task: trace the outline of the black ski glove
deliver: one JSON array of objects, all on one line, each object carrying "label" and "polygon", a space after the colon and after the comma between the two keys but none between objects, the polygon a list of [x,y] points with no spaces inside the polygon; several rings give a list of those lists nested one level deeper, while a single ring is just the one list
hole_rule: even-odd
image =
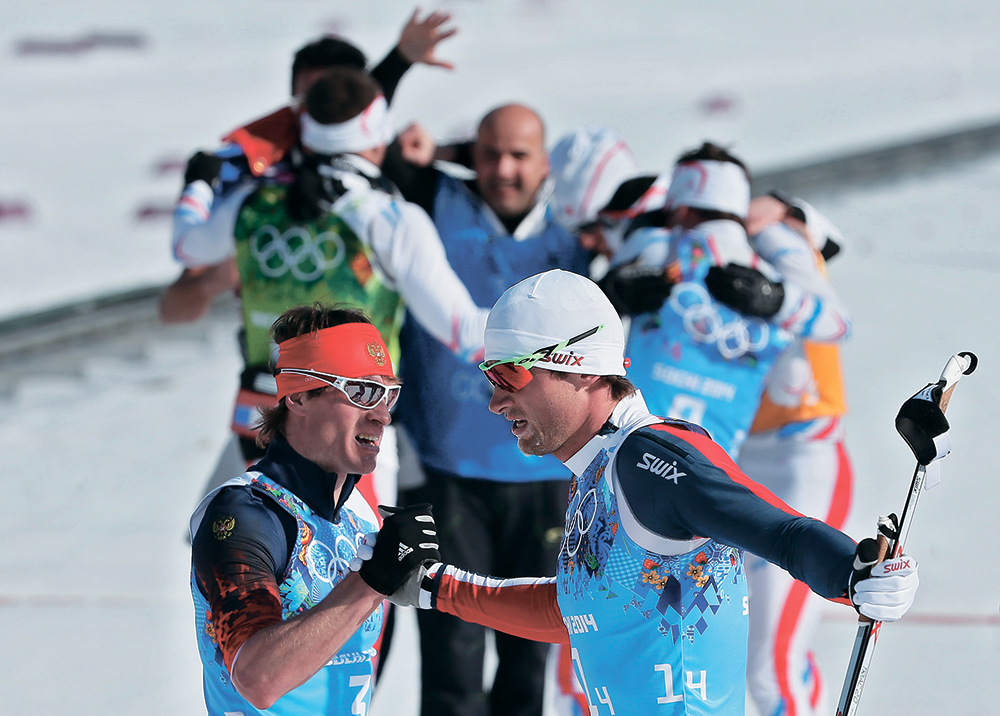
[{"label": "black ski glove", "polygon": [[198,180],[205,181],[209,186],[214,188],[217,184],[222,164],[222,159],[214,155],[198,151],[189,159],[186,168],[184,178],[185,185],[192,183]]},{"label": "black ski glove", "polygon": [[841,239],[839,231],[827,218],[801,199],[796,199],[778,190],[772,190],[769,195],[785,204],[787,208],[787,215],[802,222],[812,231],[819,232],[823,239],[822,246],[820,252],[824,260],[828,262],[834,257],[839,254],[842,248],[838,240]]},{"label": "black ski glove", "polygon": [[610,271],[597,283],[620,315],[632,315],[658,311],[669,296],[675,283],[663,268],[643,267],[628,265]]},{"label": "black ski glove", "polygon": [[713,297],[725,305],[742,314],[766,318],[770,318],[780,310],[785,294],[782,284],[769,279],[760,272],[749,267],[733,264],[729,264],[724,267],[714,266],[709,269],[705,280],[706,286]]},{"label": "black ski glove", "polygon": [[441,561],[436,528],[429,503],[403,508],[382,506],[378,508],[384,519],[383,524],[377,535],[371,557],[364,562],[358,571],[363,580],[373,589],[387,596],[398,590],[404,583],[408,575],[426,561]]}]

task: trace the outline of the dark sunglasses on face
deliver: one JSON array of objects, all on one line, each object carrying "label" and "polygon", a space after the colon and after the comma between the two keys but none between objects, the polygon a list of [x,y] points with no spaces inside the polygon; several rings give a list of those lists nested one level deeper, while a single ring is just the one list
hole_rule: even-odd
[{"label": "dark sunglasses on face", "polygon": [[528,355],[508,359],[484,361],[479,367],[493,386],[502,390],[513,393],[523,389],[532,379],[531,368],[537,363],[569,346],[595,334],[604,328],[602,324],[569,339],[538,350]]},{"label": "dark sunglasses on face", "polygon": [[385,399],[387,409],[391,409],[397,401],[401,385],[388,386],[378,382],[370,380],[349,378],[315,371],[291,368],[286,368],[279,372],[309,376],[321,381],[335,388],[345,395],[350,403],[360,408],[367,410],[373,409]]}]

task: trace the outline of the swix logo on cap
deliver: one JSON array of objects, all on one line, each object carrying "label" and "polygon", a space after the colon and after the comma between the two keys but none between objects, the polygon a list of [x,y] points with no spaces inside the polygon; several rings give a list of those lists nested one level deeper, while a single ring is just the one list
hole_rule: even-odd
[{"label": "swix logo on cap", "polygon": [[567,353],[556,353],[548,355],[539,361],[539,363],[545,363],[547,362],[558,365],[577,366],[581,366],[586,356],[576,354],[571,351]]},{"label": "swix logo on cap", "polygon": [[687,475],[678,469],[676,461],[668,462],[649,453],[644,453],[641,462],[637,463],[636,467],[649,471],[653,474],[661,476],[678,484],[678,478]]}]

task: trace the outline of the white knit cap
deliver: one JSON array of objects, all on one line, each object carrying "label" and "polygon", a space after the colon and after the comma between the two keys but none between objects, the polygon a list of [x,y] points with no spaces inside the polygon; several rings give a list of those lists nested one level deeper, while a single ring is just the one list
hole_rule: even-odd
[{"label": "white knit cap", "polygon": [[614,129],[598,126],[589,126],[577,130],[561,138],[550,154],[550,174],[556,182],[551,202],[554,219],[564,227],[571,230],[595,220],[598,212],[608,203],[622,182],[640,173],[638,164],[631,150]]},{"label": "white knit cap", "polygon": [[623,325],[617,312],[599,287],[591,280],[575,273],[554,269],[525,279],[506,290],[493,306],[487,319],[485,331],[485,361],[509,359],[529,355],[541,349],[562,342],[600,326],[601,330],[555,353],[547,360],[538,363],[537,367],[563,372],[596,375],[625,375]]},{"label": "white knit cap", "polygon": [[698,160],[679,164],[675,167],[664,205],[669,209],[683,206],[729,213],[743,219],[747,218],[750,196],[750,187],[744,170],[738,165],[732,162],[708,160]]}]

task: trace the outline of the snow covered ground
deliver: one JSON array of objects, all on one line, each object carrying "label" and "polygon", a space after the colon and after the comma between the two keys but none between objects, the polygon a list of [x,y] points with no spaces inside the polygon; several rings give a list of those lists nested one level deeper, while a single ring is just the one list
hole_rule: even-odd
[{"label": "snow covered ground", "polygon": [[[493,105],[519,99],[539,108],[553,137],[585,121],[616,125],[648,169],[664,168],[683,149],[706,138],[729,142],[754,168],[767,169],[1000,118],[999,7],[969,0],[877,4],[848,0],[826,9],[790,2],[691,4],[554,0],[482,3],[465,0],[448,3],[462,32],[439,52],[459,66],[454,73],[418,67],[403,81],[395,107],[398,126],[417,118],[443,138],[457,134]],[[6,465],[0,531],[0,712],[15,714],[201,713],[200,679],[187,586],[186,520],[224,439],[237,368],[231,311],[221,309],[201,326],[141,331],[125,340],[79,346],[0,369],[0,387],[13,380],[14,390],[0,395],[0,446]],[[0,30],[0,124],[0,240],[7,255],[0,285],[0,318],[114,290],[169,281],[176,273],[168,252],[169,223],[162,215],[180,188],[179,168],[190,151],[286,99],[290,55],[305,41],[332,29],[350,36],[376,61],[390,48],[412,5],[397,0],[347,7],[306,0],[127,5],[113,0],[51,0],[6,7]],[[832,276],[855,315],[855,336],[843,352],[851,412],[847,424],[857,476],[856,500],[848,530],[855,538],[869,534],[879,513],[900,509],[913,464],[891,423],[900,402],[937,375],[948,355],[963,349],[978,352],[983,365],[960,386],[951,410],[955,453],[944,462],[945,482],[922,500],[908,548],[921,562],[921,588],[911,616],[883,631],[861,713],[976,714],[995,712],[1000,695],[994,676],[1000,661],[1000,579],[986,555],[1000,537],[1000,490],[991,472],[1000,380],[994,306],[998,302],[1000,157],[928,177],[914,177],[892,186],[811,199],[838,221],[847,238],[846,252],[832,263]],[[405,620],[372,714],[416,715],[413,626]],[[855,632],[844,609],[829,607],[817,649],[833,702]]]}]

